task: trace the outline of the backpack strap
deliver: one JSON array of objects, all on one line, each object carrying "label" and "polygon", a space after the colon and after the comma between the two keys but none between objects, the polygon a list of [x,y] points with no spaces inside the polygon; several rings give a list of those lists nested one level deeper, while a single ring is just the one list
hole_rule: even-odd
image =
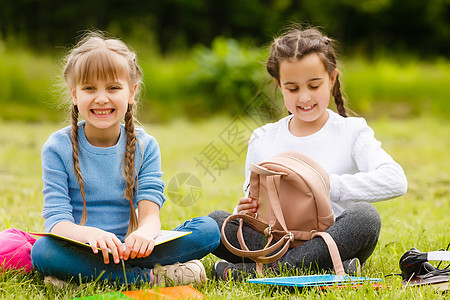
[{"label": "backpack strap", "polygon": [[[266,176],[266,184],[269,202],[276,219],[282,227],[286,233],[289,233],[283,214],[282,209],[280,204],[279,193],[278,193],[280,185],[281,175],[274,175],[272,176]],[[276,223],[272,224],[270,225],[276,225],[274,224]]]},{"label": "backpack strap", "polygon": [[335,242],[329,233],[325,232],[322,232],[316,231],[312,233],[311,238],[317,236],[319,236],[323,238],[328,248],[332,261],[336,275],[342,275],[346,276],[347,275],[344,270],[342,262],[339,251]]},{"label": "backpack strap", "polygon": [[[230,215],[224,222],[221,229],[222,241],[226,248],[235,255],[243,257],[247,257],[255,261],[266,263],[272,262],[278,259],[286,253],[289,248],[291,240],[291,236],[287,233],[273,245],[269,246],[272,240],[272,235],[275,231],[271,231],[271,227],[267,224],[260,221],[246,214],[237,214],[233,215]],[[250,251],[245,243],[242,232],[242,225],[239,226],[237,236],[243,250],[237,248],[230,244],[225,234],[225,228],[229,221],[240,218],[241,222],[245,221],[255,228],[256,228],[270,238],[264,249],[258,250]],[[267,255],[281,248],[281,250],[271,256],[267,257]],[[282,234],[285,232],[276,231],[276,232]]]},{"label": "backpack strap", "polygon": [[[258,180],[265,180],[266,185],[268,194],[268,198],[273,214],[270,218],[269,225],[274,225],[277,220],[284,230],[287,235],[289,233],[286,224],[282,211],[280,203],[279,195],[279,191],[281,176],[289,175],[287,173],[270,170],[260,165],[252,164],[249,168],[251,172],[259,175]],[[275,219],[272,218],[275,217]]]},{"label": "backpack strap", "polygon": [[[257,272],[261,275],[262,268],[261,264],[275,261],[282,257],[287,251],[291,242],[291,236],[288,234],[284,235],[280,240],[273,245],[269,246],[272,240],[272,234],[275,232],[267,232],[270,230],[270,226],[246,214],[235,214],[228,217],[223,224],[221,229],[222,241],[226,248],[232,253],[241,257],[247,257],[257,262]],[[265,234],[269,233],[269,240],[265,247],[260,250],[250,251],[245,243],[242,232],[242,225],[244,220],[252,226]],[[346,275],[343,267],[342,262],[338,248],[335,242],[329,233],[317,231],[310,233],[310,238],[317,236],[323,238],[328,248],[334,268],[335,274],[340,275]],[[239,218],[241,218],[237,234],[239,242],[243,250],[237,248],[230,244],[225,234],[225,227],[230,221]],[[273,255],[267,257],[267,255],[281,248],[282,249]],[[282,232],[276,231],[276,232],[280,233]]]}]

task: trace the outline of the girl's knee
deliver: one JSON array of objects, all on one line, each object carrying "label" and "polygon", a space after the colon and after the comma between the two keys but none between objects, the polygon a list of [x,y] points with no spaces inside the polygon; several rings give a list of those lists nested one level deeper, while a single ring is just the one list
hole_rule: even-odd
[{"label": "girl's knee", "polygon": [[365,202],[359,202],[354,205],[349,209],[353,209],[353,215],[352,217],[354,222],[362,229],[365,234],[374,236],[378,238],[381,228],[381,219],[379,214],[376,208],[372,204]]},{"label": "girl's knee", "polygon": [[202,242],[207,242],[212,246],[210,247],[215,249],[219,244],[220,242],[220,231],[218,225],[215,220],[207,216],[204,216],[202,217],[195,218],[197,223],[198,223],[198,227],[197,230],[200,235],[201,233],[202,240],[201,238]]},{"label": "girl's knee", "polygon": [[364,218],[374,226],[381,227],[381,219],[379,214],[377,210],[372,204],[364,202],[361,202],[361,203],[363,214],[362,214]]},{"label": "girl's knee", "polygon": [[358,202],[353,205],[348,209],[348,213],[352,214],[354,218],[358,219],[360,223],[366,224],[370,224],[372,226],[377,226],[375,227],[381,226],[381,219],[379,214],[377,210],[371,203],[363,202]]},{"label": "girl's knee", "polygon": [[201,218],[203,218],[204,225],[203,223],[203,225],[205,232],[214,240],[220,239],[220,230],[216,221],[210,217],[206,216]]},{"label": "girl's knee", "polygon": [[340,223],[339,227],[348,228],[353,228],[359,233],[367,237],[378,238],[381,228],[381,221],[380,216],[378,212],[375,207],[371,204],[366,202],[358,202],[351,206],[345,211],[336,219],[336,223]]}]

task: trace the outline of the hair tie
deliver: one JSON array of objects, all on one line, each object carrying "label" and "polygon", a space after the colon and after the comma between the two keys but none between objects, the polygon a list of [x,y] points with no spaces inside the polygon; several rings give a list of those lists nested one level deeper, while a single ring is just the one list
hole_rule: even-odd
[{"label": "hair tie", "polygon": [[274,44],[273,45],[275,48],[278,47],[279,43],[279,38],[277,38],[274,40]]},{"label": "hair tie", "polygon": [[324,43],[326,47],[330,50],[331,50],[330,42],[328,41],[331,41],[327,38],[325,38]]}]

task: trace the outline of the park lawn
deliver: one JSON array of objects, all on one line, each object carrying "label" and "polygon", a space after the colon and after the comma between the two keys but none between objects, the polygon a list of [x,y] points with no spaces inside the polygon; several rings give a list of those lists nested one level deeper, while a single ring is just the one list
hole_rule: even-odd
[{"label": "park lawn", "polygon": [[[424,252],[445,248],[450,241],[450,223],[448,217],[450,209],[450,159],[447,154],[450,144],[449,122],[428,117],[417,119],[376,119],[369,122],[383,146],[403,167],[408,178],[408,193],[400,198],[374,204],[380,212],[383,225],[379,242],[376,250],[363,268],[363,276],[383,278],[388,274],[399,273],[398,260],[403,253],[414,246]],[[167,184],[166,197],[169,189],[174,191],[172,179],[177,176],[199,178],[192,199],[169,197],[160,213],[163,229],[173,228],[186,219],[207,214],[216,208],[231,211],[242,194],[243,170],[245,158],[245,142],[258,124],[252,119],[217,117],[203,122],[191,123],[180,120],[165,125],[145,124],[146,130],[158,140],[162,153],[163,177]],[[0,230],[11,227],[31,231],[43,231],[41,181],[40,150],[48,135],[63,125],[54,123],[0,122]],[[367,285],[360,289],[345,289],[324,292],[317,289],[299,290],[255,285],[243,283],[209,281],[205,287],[197,288],[210,299],[293,298],[318,299],[434,299],[443,297],[430,287],[418,288],[402,288],[399,275],[385,278],[386,289],[377,290]],[[41,278],[34,272],[28,275],[9,271],[0,275],[0,299],[66,299],[126,289],[125,287],[101,282],[96,282],[70,286],[61,290],[45,287]],[[209,278],[216,256],[209,255],[203,259]],[[185,186],[178,191],[184,195],[190,191]],[[132,286],[127,289],[149,288],[149,286]]]}]

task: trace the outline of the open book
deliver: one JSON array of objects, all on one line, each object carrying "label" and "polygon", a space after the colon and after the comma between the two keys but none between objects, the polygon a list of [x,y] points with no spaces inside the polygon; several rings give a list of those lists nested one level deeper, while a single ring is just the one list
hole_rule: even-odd
[{"label": "open book", "polygon": [[379,278],[355,277],[351,276],[333,275],[325,274],[323,275],[314,275],[298,276],[284,277],[262,278],[248,279],[248,282],[252,283],[273,285],[284,286],[303,287],[324,286],[340,285],[351,284],[361,284],[365,282],[370,282],[377,283],[383,280]]},{"label": "open book", "polygon": [[[187,231],[161,230],[157,237],[155,239],[155,246],[165,243],[192,233],[191,231],[185,232]],[[57,234],[51,233],[27,232],[30,234],[37,236],[46,236],[62,240],[91,249],[91,247],[89,244],[83,243],[79,241],[62,236]],[[124,246],[124,250],[125,248],[125,244],[123,244]]]}]

